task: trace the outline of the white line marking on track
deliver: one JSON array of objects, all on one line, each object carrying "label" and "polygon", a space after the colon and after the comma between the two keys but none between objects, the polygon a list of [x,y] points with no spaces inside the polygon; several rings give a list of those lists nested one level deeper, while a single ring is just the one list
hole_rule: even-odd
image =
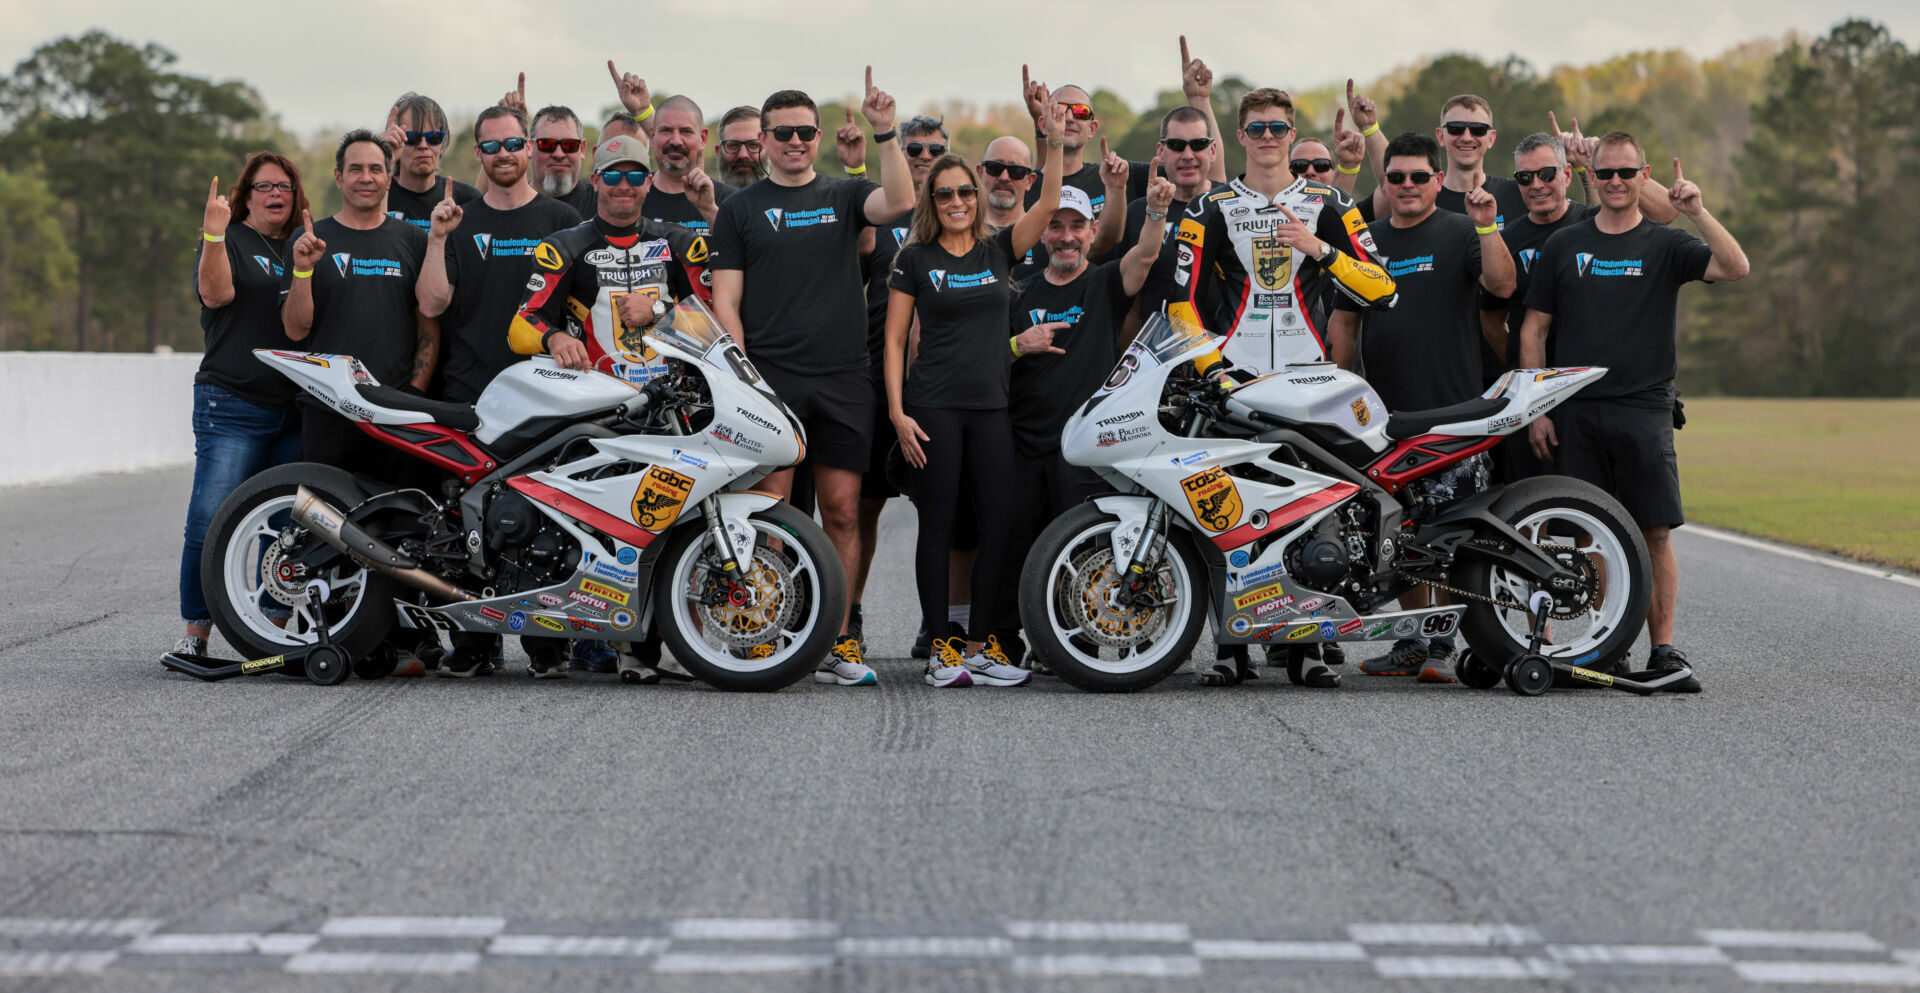
[{"label": "white line marking on track", "polygon": [[1920,580],[1884,567],[1865,564],[1757,539],[1736,533],[1697,524],[1688,524],[1682,533],[1692,533],[1748,548],[1769,552],[1791,558],[1886,580],[1913,587],[1920,587]]},{"label": "white line marking on track", "polygon": [[842,938],[836,945],[836,954],[848,957],[915,957],[932,958],[955,957],[1005,957],[1013,954],[1013,941],[1002,937],[929,936],[925,937],[870,937]]},{"label": "white line marking on track", "polygon": [[830,921],[799,919],[758,919],[695,918],[673,921],[669,929],[670,936],[677,939],[698,940],[800,940],[834,938],[840,934],[840,924]]},{"label": "white line marking on track", "polygon": [[471,952],[429,953],[362,952],[309,952],[293,956],[286,962],[285,971],[299,973],[448,973],[472,971],[478,967],[480,954]]},{"label": "white line marking on track", "polygon": [[1188,925],[1180,923],[1071,921],[1010,921],[1006,926],[1008,933],[1016,939],[1058,941],[1113,941],[1186,942],[1192,939]]},{"label": "white line marking on track", "polygon": [[830,967],[834,963],[831,955],[773,954],[686,953],[664,953],[655,961],[652,971],[666,973],[751,973],[808,971]]},{"label": "white line marking on track", "polygon": [[1193,943],[1195,953],[1202,959],[1337,961],[1358,961],[1367,959],[1366,950],[1354,942],[1325,942],[1280,940],[1196,939]]},{"label": "white line marking on track", "polygon": [[1190,977],[1202,975],[1202,967],[1198,957],[1173,955],[1057,955],[1017,956],[1011,961],[1014,974],[1049,976],[1123,976]]},{"label": "white line marking on track", "polygon": [[1502,956],[1380,956],[1373,960],[1377,973],[1386,978],[1482,979],[1570,978],[1573,973],[1563,965],[1544,959],[1532,958],[1524,959]]},{"label": "white line marking on track", "polygon": [[487,946],[487,954],[509,956],[580,956],[639,957],[663,953],[670,944],[668,939],[656,937],[544,935],[501,935],[492,939]]},{"label": "white line marking on track", "polygon": [[144,936],[130,943],[124,951],[145,954],[240,954],[293,955],[308,951],[320,940],[318,934],[280,933],[173,933]]},{"label": "white line marking on track", "polygon": [[19,953],[0,953],[0,975],[48,975],[68,973],[91,973],[101,971],[116,958],[117,952],[61,952],[38,951]]},{"label": "white line marking on track", "polygon": [[162,920],[142,918],[98,919],[8,918],[0,917],[0,937],[135,937],[146,934],[159,927]]},{"label": "white line marking on track", "polygon": [[1801,949],[1844,951],[1876,952],[1884,950],[1885,946],[1867,934],[1851,931],[1753,930],[1746,929],[1700,929],[1695,932],[1704,942],[1727,947]]},{"label": "white line marking on track", "polygon": [[331,918],[322,926],[320,934],[330,937],[491,937],[503,931],[506,925],[505,919],[500,917],[418,917],[361,916]]},{"label": "white line marking on track", "polygon": [[1549,945],[1546,950],[1550,957],[1560,962],[1584,964],[1680,965],[1727,965],[1731,960],[1719,947],[1708,945],[1577,945]]},{"label": "white line marking on track", "polygon": [[1534,928],[1509,925],[1433,924],[1355,924],[1348,927],[1349,936],[1353,941],[1365,944],[1387,944],[1485,946],[1540,944],[1544,941]]},{"label": "white line marking on track", "polygon": [[1904,986],[1920,986],[1920,969],[1912,966],[1876,963],[1766,961],[1734,962],[1733,969],[1742,978],[1752,982],[1824,984],[1846,984]]}]

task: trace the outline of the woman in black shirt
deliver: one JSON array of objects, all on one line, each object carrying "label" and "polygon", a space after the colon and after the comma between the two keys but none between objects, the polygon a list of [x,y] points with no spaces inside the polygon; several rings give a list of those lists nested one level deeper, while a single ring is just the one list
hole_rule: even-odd
[{"label": "woman in black shirt", "polygon": [[[1011,279],[1012,266],[1037,244],[1060,199],[1063,110],[1056,106],[1050,118],[1042,198],[1015,226],[993,234],[987,226],[970,166],[962,156],[948,154],[933,164],[912,216],[909,237],[894,259],[886,331],[885,375],[890,414],[907,461],[919,470],[912,494],[919,516],[914,572],[927,631],[946,631],[947,569],[955,519],[962,500],[973,500],[980,544],[972,569],[972,613],[967,638],[934,638],[925,681],[937,687],[974,685],[1013,686],[1029,682],[1031,674],[1014,666],[992,635],[997,619],[987,605],[997,603],[999,584],[1015,580],[1008,546],[1015,512],[1012,433],[1007,411],[1011,353],[1008,337],[1015,294]],[[910,376],[908,371],[909,329],[919,322]]]},{"label": "woman in black shirt", "polygon": [[204,209],[203,237],[192,283],[202,305],[200,319],[205,335],[205,353],[195,378],[193,416],[196,460],[179,570],[179,596],[185,632],[173,651],[203,655],[211,628],[211,615],[202,589],[201,558],[206,531],[217,508],[242,481],[271,466],[298,460],[301,435],[293,401],[297,390],[290,381],[254,357],[253,348],[297,348],[286,336],[280,315],[281,285],[287,251],[285,240],[308,206],[297,166],[282,155],[262,151],[250,157],[231,193],[221,196],[215,177]]}]

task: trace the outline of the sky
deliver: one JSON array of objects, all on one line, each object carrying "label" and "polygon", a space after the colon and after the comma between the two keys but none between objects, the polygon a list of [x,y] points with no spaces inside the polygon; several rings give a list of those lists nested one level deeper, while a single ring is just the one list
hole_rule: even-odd
[{"label": "sky", "polygon": [[[427,93],[458,114],[496,102],[525,70],[530,104],[565,103],[589,117],[615,100],[605,60],[645,77],[656,91],[693,95],[709,118],[780,88],[803,88],[822,101],[859,94],[865,65],[873,64],[876,84],[912,110],[949,98],[984,104],[1017,102],[1022,62],[1045,82],[1110,88],[1137,109],[1179,83],[1178,35],[1217,73],[1297,90],[1354,77],[1364,82],[1427,57],[1458,50],[1492,60],[1516,53],[1540,68],[1589,63],[1634,50],[1679,48],[1706,58],[1744,41],[1796,31],[1817,36],[1851,15],[1878,20],[1909,45],[1920,43],[1920,4],[1910,0],[1753,0],[1738,4],[1651,0],[1560,3],[1537,0],[1291,5],[1273,0],[1171,3],[1142,0],[983,0],[962,4],[899,0],[642,0],[533,3],[525,0],[309,0],[305,2],[206,0],[0,0],[0,68],[9,71],[40,44],[99,26],[132,43],[156,42],[178,54],[180,72],[252,84],[286,126],[301,134],[343,126],[380,127],[394,98],[408,89]],[[1369,24],[1354,13],[1377,10],[1384,16]]]}]

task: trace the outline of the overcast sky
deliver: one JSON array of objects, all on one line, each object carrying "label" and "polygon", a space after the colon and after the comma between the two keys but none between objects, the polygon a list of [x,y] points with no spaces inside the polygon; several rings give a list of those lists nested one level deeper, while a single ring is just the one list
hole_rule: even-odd
[{"label": "overcast sky", "polygon": [[[158,42],[178,54],[183,72],[251,83],[288,126],[300,132],[341,125],[380,126],[394,97],[411,88],[433,95],[452,110],[476,110],[494,101],[525,69],[532,104],[563,102],[590,116],[614,100],[605,59],[645,76],[655,89],[692,94],[711,118],[733,104],[758,102],[775,88],[800,87],[825,100],[857,93],[869,61],[879,84],[910,108],[948,97],[989,104],[1017,100],[1022,61],[1048,82],[1110,87],[1137,108],[1178,83],[1178,33],[1220,74],[1299,90],[1352,75],[1364,81],[1426,56],[1459,50],[1493,59],[1515,52],[1540,67],[1588,63],[1636,49],[1677,47],[1707,57],[1745,40],[1799,31],[1819,35],[1847,16],[1872,17],[1910,45],[1920,40],[1920,4],[1910,0],[1750,0],[1741,4],[1652,0],[1333,3],[990,0],[936,4],[913,0],[641,0],[532,3],[521,0],[310,0],[300,3],[193,0],[0,0],[0,63],[7,71],[46,41],[99,26],[130,42]],[[1293,19],[1285,11],[1317,11]]]}]

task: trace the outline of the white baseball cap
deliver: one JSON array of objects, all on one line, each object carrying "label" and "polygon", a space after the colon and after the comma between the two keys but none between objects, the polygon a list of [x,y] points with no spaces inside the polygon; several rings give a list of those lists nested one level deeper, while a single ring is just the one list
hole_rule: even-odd
[{"label": "white baseball cap", "polygon": [[1067,209],[1075,211],[1090,220],[1094,220],[1096,215],[1089,197],[1085,192],[1075,187],[1063,186],[1060,197],[1059,209]]}]

